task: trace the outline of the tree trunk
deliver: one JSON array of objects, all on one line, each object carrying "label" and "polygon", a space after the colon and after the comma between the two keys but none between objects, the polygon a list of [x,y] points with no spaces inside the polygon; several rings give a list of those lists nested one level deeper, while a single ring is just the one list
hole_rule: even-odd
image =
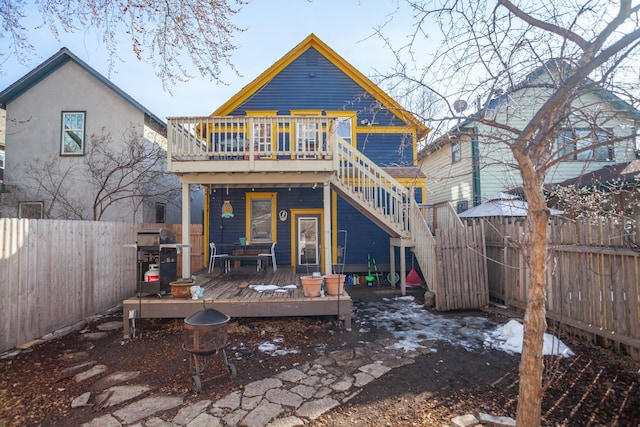
[{"label": "tree trunk", "polygon": [[526,195],[529,207],[528,219],[529,225],[529,239],[526,243],[528,256],[530,288],[528,290],[527,303],[524,320],[524,335],[522,353],[519,369],[520,378],[516,425],[520,427],[536,427],[540,426],[542,396],[542,379],[544,367],[543,350],[544,336],[547,327],[546,320],[546,276],[547,266],[546,261],[547,243],[546,236],[549,214],[542,189],[543,177],[536,176],[532,168],[528,172],[523,170],[523,178]]}]

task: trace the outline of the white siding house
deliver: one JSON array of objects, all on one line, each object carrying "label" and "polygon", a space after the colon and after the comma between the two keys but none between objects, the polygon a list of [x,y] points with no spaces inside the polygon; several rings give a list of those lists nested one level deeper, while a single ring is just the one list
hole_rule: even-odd
[{"label": "white siding house", "polygon": [[[550,96],[553,85],[544,86],[548,79],[548,74],[538,72],[532,74],[526,85],[493,99],[488,106],[427,146],[418,154],[420,166],[427,178],[427,203],[432,204],[450,201],[461,212],[466,204],[470,208],[479,204],[495,194],[519,187],[522,183],[517,164],[509,147],[505,142],[513,138],[513,134],[482,123],[476,119],[483,117],[516,129],[522,129]],[[611,93],[598,89],[582,94],[572,105],[572,111],[560,136],[554,143],[553,154],[556,158],[574,149],[562,148],[591,144],[592,138],[607,138],[613,141],[610,145],[590,150],[563,160],[549,170],[546,177],[546,184],[558,183],[610,165],[628,162],[636,159],[635,134],[640,113]],[[458,162],[454,154],[457,150],[460,154]]]},{"label": "white siding house", "polygon": [[[130,185],[98,204],[94,201],[103,194],[97,174],[103,177],[114,168],[111,158],[118,157],[120,163],[137,157],[132,151],[137,144],[148,153],[166,152],[166,124],[152,113],[64,47],[50,58],[0,93],[0,104],[7,114],[6,135],[6,162],[4,181],[8,193],[0,207],[0,215],[7,217],[31,217],[129,222],[156,222],[179,223],[181,219],[180,183],[175,175],[160,173],[156,188],[150,191],[139,170],[153,162],[153,154],[141,156],[145,159],[121,174],[117,185],[113,180],[107,185],[112,193],[124,181]],[[194,208],[194,222],[201,223],[202,199]],[[152,167],[155,171],[166,170],[166,153],[163,160]],[[96,206],[100,212],[100,219],[94,213]],[[102,166],[104,171],[95,171]]]}]

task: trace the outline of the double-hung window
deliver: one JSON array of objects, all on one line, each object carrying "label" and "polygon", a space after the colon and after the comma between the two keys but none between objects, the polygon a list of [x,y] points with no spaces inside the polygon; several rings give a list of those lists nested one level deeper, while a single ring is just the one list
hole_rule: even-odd
[{"label": "double-hung window", "polygon": [[451,145],[452,163],[456,163],[460,161],[461,159],[461,149],[460,142],[452,142]]},{"label": "double-hung window", "polygon": [[253,145],[253,149],[259,151],[259,158],[264,159],[273,158],[273,151],[278,149],[274,143],[275,139],[274,135],[275,125],[274,120],[278,110],[258,110],[256,111],[247,111],[247,116],[251,117],[251,140]]},{"label": "double-hung window", "polygon": [[155,222],[158,223],[166,223],[166,204],[157,202],[155,205]]},{"label": "double-hung window", "polygon": [[573,129],[563,129],[558,138],[558,151],[560,157],[570,155],[565,160],[582,161],[598,161],[605,162],[614,160],[614,148],[613,143],[606,143],[612,137],[612,132],[608,130],[585,128],[577,128]]},{"label": "double-hung window", "polygon": [[267,192],[263,193],[254,192],[246,193],[247,231],[246,235],[250,242],[259,243],[270,243],[275,241],[276,219],[276,193]]},{"label": "double-hung window", "polygon": [[18,217],[20,218],[43,219],[43,208],[44,202],[19,202],[19,208]]},{"label": "double-hung window", "polygon": [[62,112],[61,140],[60,155],[83,155],[85,147],[85,112]]}]

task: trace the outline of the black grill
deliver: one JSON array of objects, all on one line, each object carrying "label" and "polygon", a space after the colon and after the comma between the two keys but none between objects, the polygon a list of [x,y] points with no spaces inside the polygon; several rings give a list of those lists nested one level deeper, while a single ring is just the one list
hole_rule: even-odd
[{"label": "black grill", "polygon": [[[139,295],[146,294],[157,294],[160,296],[170,292],[170,282],[175,281],[177,277],[177,241],[175,233],[171,230],[166,228],[150,228],[146,229],[140,229],[137,234],[137,291]],[[149,282],[145,281],[145,274],[149,269],[152,264],[157,264],[159,268],[159,280]]]}]

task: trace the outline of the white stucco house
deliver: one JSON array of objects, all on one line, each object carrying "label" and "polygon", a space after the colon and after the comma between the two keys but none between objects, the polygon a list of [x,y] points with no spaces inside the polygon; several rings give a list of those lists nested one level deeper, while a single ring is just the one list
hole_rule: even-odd
[{"label": "white stucco house", "polygon": [[[451,202],[458,212],[462,212],[487,200],[490,196],[519,187],[522,183],[517,164],[509,147],[500,141],[509,140],[509,133],[482,123],[484,117],[517,129],[522,129],[548,98],[554,86],[548,71],[553,69],[553,61],[529,75],[522,84],[493,99],[488,106],[465,120],[418,153],[419,164],[427,179],[427,203],[432,204]],[[559,183],[611,165],[629,162],[636,159],[636,131],[640,116],[640,112],[614,94],[599,87],[591,82],[586,82],[591,89],[583,91],[572,103],[573,110],[562,127],[560,135],[554,143],[553,156],[559,158],[595,141],[613,141],[608,144],[581,152],[564,159],[549,170],[546,179],[547,184]]]},{"label": "white stucco house", "polygon": [[[6,110],[6,138],[4,184],[6,189],[0,207],[0,216],[54,219],[94,220],[142,223],[181,223],[181,185],[176,175],[166,173],[166,126],[165,122],[68,50],[62,49],[0,93],[0,107]],[[203,192],[193,191],[192,223],[202,223]]]}]

